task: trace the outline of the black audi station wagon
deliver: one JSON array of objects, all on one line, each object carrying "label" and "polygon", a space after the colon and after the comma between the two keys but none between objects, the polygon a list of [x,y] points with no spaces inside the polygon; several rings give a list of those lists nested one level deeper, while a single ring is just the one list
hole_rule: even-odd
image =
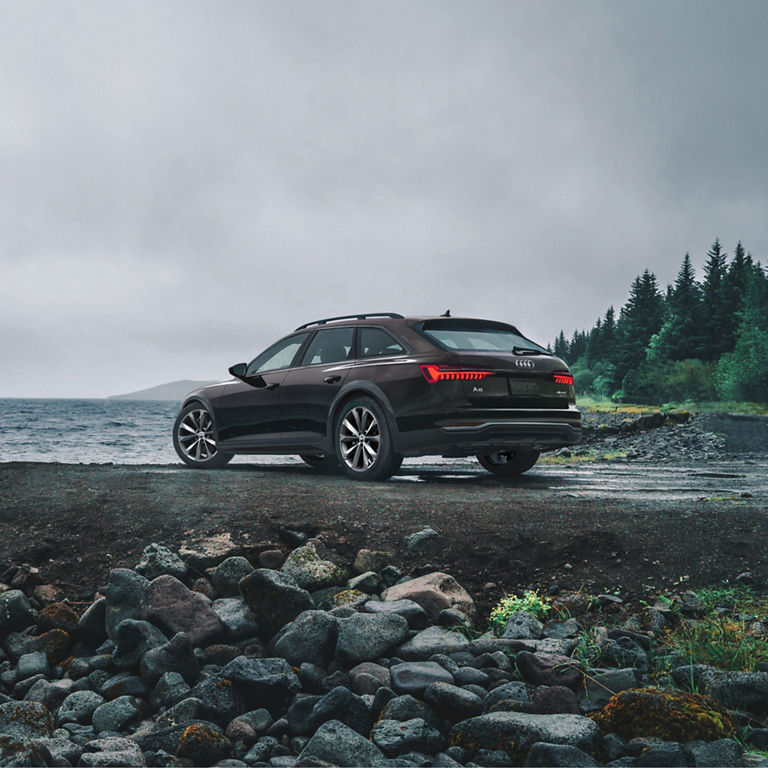
[{"label": "black audi station wagon", "polygon": [[580,412],[576,409],[572,377],[565,363],[506,323],[485,320],[449,317],[405,317],[391,312],[330,318],[307,323],[272,345],[250,362],[231,366],[232,380],[207,386],[186,396],[173,428],[174,447],[183,461],[194,468],[222,467],[236,454],[297,454],[308,464],[321,470],[339,469],[356,480],[385,480],[397,471],[404,457],[431,455],[461,457],[476,455],[481,465],[494,474],[507,477],[519,475],[534,466],[542,450],[576,444],[581,434]]}]

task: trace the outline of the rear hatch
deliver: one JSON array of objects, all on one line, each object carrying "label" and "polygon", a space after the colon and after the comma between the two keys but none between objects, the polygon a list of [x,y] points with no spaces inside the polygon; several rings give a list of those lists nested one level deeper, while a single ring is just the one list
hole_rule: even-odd
[{"label": "rear hatch", "polygon": [[573,400],[572,380],[564,363],[557,358],[547,355],[473,352],[463,351],[457,355],[459,369],[469,369],[489,374],[480,379],[461,382],[464,396],[473,405],[485,408],[537,408],[566,409]]}]

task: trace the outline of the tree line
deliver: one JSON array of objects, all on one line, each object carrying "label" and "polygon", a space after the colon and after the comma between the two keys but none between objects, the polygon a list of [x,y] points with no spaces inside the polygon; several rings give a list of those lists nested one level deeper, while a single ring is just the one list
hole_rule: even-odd
[{"label": "tree line", "polygon": [[568,363],[573,373],[577,392],[601,399],[652,404],[686,400],[740,400],[768,402],[768,273],[739,242],[730,260],[717,238],[707,253],[701,281],[697,279],[690,255],[686,253],[674,284],[661,291],[655,275],[646,269],[631,285],[629,298],[617,315],[611,306],[589,331],[575,331],[569,340],[561,330],[551,350]]}]

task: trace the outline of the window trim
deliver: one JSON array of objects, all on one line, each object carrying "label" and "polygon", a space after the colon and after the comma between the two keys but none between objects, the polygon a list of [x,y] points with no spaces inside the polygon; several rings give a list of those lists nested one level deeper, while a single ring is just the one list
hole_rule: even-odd
[{"label": "window trim", "polygon": [[[412,352],[406,343],[392,332],[389,328],[377,325],[367,325],[363,326],[357,326],[356,344],[355,353],[356,351],[355,359],[367,361],[378,359],[384,359],[401,355],[411,354]],[[385,356],[374,355],[368,356],[363,356],[360,340],[361,332],[366,329],[377,330],[384,332],[395,342],[402,347],[402,351],[389,354]]]}]

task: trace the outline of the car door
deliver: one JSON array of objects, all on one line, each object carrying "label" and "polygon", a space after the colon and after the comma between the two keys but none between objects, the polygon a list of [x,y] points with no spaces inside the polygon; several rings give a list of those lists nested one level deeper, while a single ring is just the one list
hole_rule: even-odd
[{"label": "car door", "polygon": [[319,329],[304,350],[298,365],[287,373],[280,387],[281,393],[280,402],[284,428],[282,441],[283,449],[294,447],[298,450],[322,449],[327,441],[327,420],[330,407],[350,371],[355,330],[353,326]]},{"label": "car door", "polygon": [[235,450],[261,449],[279,446],[283,426],[280,408],[280,389],[287,375],[309,337],[310,332],[303,332],[281,340],[267,349],[249,364],[244,379],[235,379],[224,385],[216,407],[219,441],[222,450]]}]

